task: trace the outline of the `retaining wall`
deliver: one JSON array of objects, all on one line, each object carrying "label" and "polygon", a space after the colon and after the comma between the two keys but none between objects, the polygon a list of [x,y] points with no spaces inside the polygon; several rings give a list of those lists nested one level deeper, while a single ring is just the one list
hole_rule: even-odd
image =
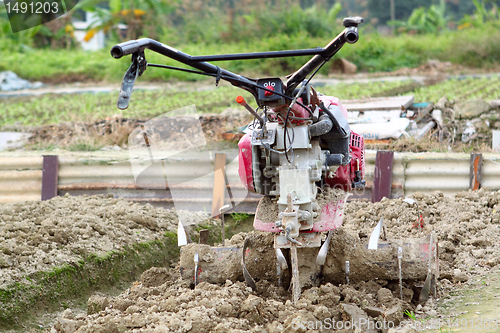
[{"label": "retaining wall", "polygon": [[[213,174],[212,153],[192,153],[169,156],[169,163],[160,163],[160,167],[151,167],[136,182],[129,157],[128,151],[111,152],[106,150],[96,152],[53,152],[52,155],[58,155],[59,165],[57,186],[59,195],[106,194],[111,193],[116,196],[139,202],[146,202],[167,207],[175,205],[171,194],[183,208],[197,207],[210,212],[212,202]],[[459,191],[470,189],[470,155],[457,153],[394,153],[392,172],[391,198],[408,196],[416,192],[429,193],[439,189],[446,195],[452,195]],[[0,203],[4,203],[29,200],[40,200],[42,188],[43,166],[43,156],[38,152],[0,152]],[[248,194],[239,181],[236,149],[222,152],[227,154],[226,172],[230,189],[236,202],[241,202],[237,211],[254,212],[259,196],[254,194]],[[482,154],[481,187],[500,191],[500,154]],[[366,151],[366,179],[368,185],[365,189],[354,194],[353,198],[371,198],[375,169],[376,151]],[[148,159],[134,159],[136,165],[149,166]],[[165,181],[166,177],[174,181]]]}]

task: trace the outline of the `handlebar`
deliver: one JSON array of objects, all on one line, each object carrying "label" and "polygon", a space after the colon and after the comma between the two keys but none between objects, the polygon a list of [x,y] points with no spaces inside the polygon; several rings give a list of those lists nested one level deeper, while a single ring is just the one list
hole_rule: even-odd
[{"label": "handlebar", "polygon": [[112,47],[111,52],[112,57],[118,59],[124,56],[135,53],[142,49],[146,47],[145,43],[141,43],[137,40],[131,40],[126,42],[120,43]]},{"label": "handlebar", "polygon": [[143,39],[133,40],[118,44],[112,47],[111,54],[114,58],[118,59],[126,55],[137,53],[146,49],[146,48],[199,70],[203,72],[215,75],[229,82],[234,86],[242,88],[256,96],[255,85],[255,80],[236,74],[207,62],[198,60],[193,57],[174,48],[149,38],[141,38]]},{"label": "handlebar", "polygon": [[346,42],[352,44],[358,41],[359,35],[357,26],[364,21],[363,18],[355,17],[357,18],[350,18],[344,19],[344,25],[347,27],[325,47],[322,52],[316,55],[305,64],[301,68],[291,75],[286,84],[287,87],[286,92],[287,95],[291,94],[297,86],[300,83],[313,71],[321,64],[331,59],[343,46]]},{"label": "handlebar", "polygon": [[149,38],[144,38],[120,43],[112,47],[111,54],[114,58],[118,59],[124,56],[141,52],[148,49],[197,69],[205,73],[214,75],[227,81],[234,85],[245,89],[255,94],[256,80],[245,77],[231,72],[205,61],[234,60],[287,57],[294,56],[315,55],[311,59],[298,70],[290,76],[286,84],[286,95],[291,96],[295,88],[312,72],[323,63],[331,59],[342,47],[346,43],[355,43],[358,39],[358,25],[364,21],[359,17],[344,18],[344,23],[345,29],[328,44],[323,48],[319,48],[295,50],[263,52],[205,56],[192,56],[182,52],[172,47]]}]

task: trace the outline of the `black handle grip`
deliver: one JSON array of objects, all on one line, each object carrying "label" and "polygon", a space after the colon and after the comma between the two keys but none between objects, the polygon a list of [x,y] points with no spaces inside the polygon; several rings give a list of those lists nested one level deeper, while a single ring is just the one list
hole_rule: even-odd
[{"label": "black handle grip", "polygon": [[111,54],[114,58],[118,59],[124,56],[138,52],[141,48],[141,47],[140,43],[136,40],[131,40],[126,42],[120,43],[116,45],[111,48]]},{"label": "black handle grip", "polygon": [[359,38],[358,28],[353,26],[352,26],[345,29],[345,34],[346,42],[350,44],[353,44],[357,42]]}]

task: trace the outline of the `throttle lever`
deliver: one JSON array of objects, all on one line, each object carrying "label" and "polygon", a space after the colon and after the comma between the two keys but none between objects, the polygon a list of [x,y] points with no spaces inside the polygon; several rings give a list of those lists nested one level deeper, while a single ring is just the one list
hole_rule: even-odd
[{"label": "throttle lever", "polygon": [[122,110],[128,108],[134,84],[138,76],[142,75],[147,65],[145,58],[144,51],[140,51],[132,54],[132,64],[126,72],[123,79],[117,103],[117,107]]}]

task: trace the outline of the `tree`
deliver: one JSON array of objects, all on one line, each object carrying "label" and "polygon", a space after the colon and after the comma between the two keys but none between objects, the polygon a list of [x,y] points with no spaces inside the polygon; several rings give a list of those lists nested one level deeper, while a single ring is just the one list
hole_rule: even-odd
[{"label": "tree", "polygon": [[414,9],[407,21],[395,20],[397,21],[389,21],[388,24],[399,27],[399,31],[407,33],[409,32],[416,33],[433,33],[435,34],[447,28],[448,23],[451,19],[451,16],[446,14],[446,5],[445,0],[440,0],[439,5],[431,5],[429,8],[421,7]]},{"label": "tree", "polygon": [[489,1],[473,0],[475,8],[473,15],[466,15],[462,18],[461,23],[458,27],[459,30],[470,27],[483,27],[488,22],[492,22],[493,24],[500,25],[500,16],[497,5],[494,1]]},{"label": "tree", "polygon": [[[414,9],[422,6],[424,7],[428,7],[434,4],[438,3],[439,0],[395,0],[395,15],[397,20],[405,20],[409,18]],[[390,6],[390,0],[368,0],[367,6],[368,6],[369,17],[368,18],[369,20],[376,19],[377,24],[386,24],[391,19],[389,10]]]},{"label": "tree", "polygon": [[[95,12],[99,18],[99,21],[92,24],[85,38],[86,42],[94,36],[97,31],[115,31],[117,39],[124,40],[135,39],[143,35],[145,29],[151,25],[156,26],[156,22],[162,21],[159,17],[163,16],[164,18],[175,9],[176,2],[167,0],[111,0],[104,2],[101,0],[92,0],[83,3],[80,8],[86,11]],[[127,27],[126,37],[121,35],[117,25],[121,23],[125,24]],[[147,33],[153,37],[153,30]]]}]

